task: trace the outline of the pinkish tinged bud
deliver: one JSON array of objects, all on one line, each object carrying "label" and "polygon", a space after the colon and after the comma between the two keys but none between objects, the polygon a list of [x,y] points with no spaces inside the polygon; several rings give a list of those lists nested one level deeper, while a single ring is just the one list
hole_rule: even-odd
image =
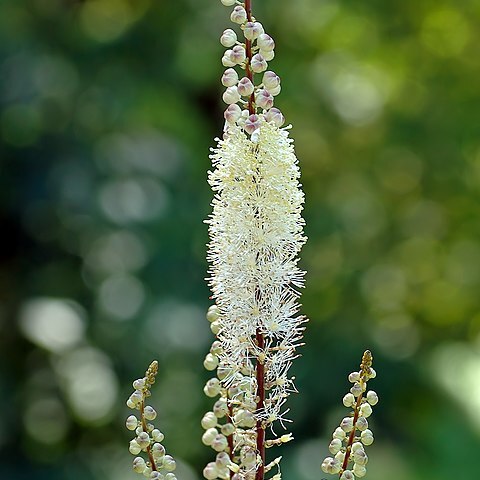
[{"label": "pinkish tinged bud", "polygon": [[231,60],[237,64],[241,64],[246,58],[246,53],[245,48],[241,45],[236,45],[238,46],[233,47],[232,52],[230,56]]},{"label": "pinkish tinged bud", "polygon": [[226,29],[220,38],[220,43],[225,47],[231,47],[235,44],[237,40],[237,36],[233,29]]},{"label": "pinkish tinged bud", "polygon": [[241,116],[242,112],[241,108],[236,104],[232,104],[225,110],[224,115],[224,117],[227,122],[231,124],[235,123]]},{"label": "pinkish tinged bud", "polygon": [[238,86],[238,92],[243,96],[249,96],[253,93],[254,89],[254,86],[250,79],[246,77],[244,77],[239,81]]},{"label": "pinkish tinged bud", "polygon": [[226,87],[230,87],[236,85],[238,82],[238,73],[232,68],[228,68],[224,73],[222,76],[221,83]]},{"label": "pinkish tinged bud", "polygon": [[238,92],[237,88],[232,86],[227,88],[222,97],[223,101],[228,104],[233,104],[237,103],[240,99],[241,98],[239,93]]},{"label": "pinkish tinged bud", "polygon": [[258,115],[252,114],[247,119],[245,123],[245,131],[250,134],[251,134],[260,127],[260,123]]},{"label": "pinkish tinged bud", "polygon": [[232,12],[230,18],[233,23],[241,24],[246,22],[247,20],[247,14],[245,8],[241,6],[236,6]]},{"label": "pinkish tinged bud", "polygon": [[244,29],[244,35],[246,39],[250,40],[254,40],[264,33],[263,25],[259,22],[247,22]]},{"label": "pinkish tinged bud", "polygon": [[251,67],[254,73],[260,73],[266,70],[267,66],[268,66],[266,61],[262,55],[260,54],[256,54],[252,57],[251,62]]},{"label": "pinkish tinged bud", "polygon": [[280,83],[280,79],[278,75],[275,72],[271,71],[266,71],[263,76],[263,83],[266,89],[270,91],[272,89],[276,88]]},{"label": "pinkish tinged bud", "polygon": [[270,109],[273,105],[274,99],[272,95],[267,90],[263,89],[262,89],[256,93],[255,97],[255,101],[257,106],[266,110]]},{"label": "pinkish tinged bud", "polygon": [[262,50],[268,51],[272,51],[275,47],[275,43],[273,39],[267,34],[263,33],[265,34],[262,34],[258,37],[257,42],[258,47]]}]

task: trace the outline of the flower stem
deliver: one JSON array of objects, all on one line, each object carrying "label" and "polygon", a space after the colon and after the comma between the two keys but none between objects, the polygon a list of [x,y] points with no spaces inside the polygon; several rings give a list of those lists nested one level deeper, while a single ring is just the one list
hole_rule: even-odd
[{"label": "flower stem", "polygon": [[[252,41],[247,39],[245,44],[246,50],[246,75],[254,85],[253,76],[253,72],[250,66],[252,58]],[[247,18],[248,22],[252,22],[252,5],[251,7],[252,0],[245,0],[245,9],[247,14]],[[255,113],[255,105],[254,107],[255,97],[253,92],[249,98],[248,102],[248,106],[249,114],[251,115]]]},{"label": "flower stem", "polygon": [[[144,399],[141,403],[140,408],[140,413],[142,425],[142,428],[144,432],[148,432],[147,425],[147,423],[144,414],[145,403]],[[147,454],[151,465],[152,471],[157,471],[157,468],[151,450],[151,446],[149,445],[146,449]]]},{"label": "flower stem", "polygon": [[[261,459],[261,463],[257,470],[255,480],[264,480],[265,456],[265,429],[261,420],[257,420],[256,430],[257,436],[257,450]],[[257,411],[264,408],[265,396],[265,366],[263,360],[257,357],[256,368],[257,394]],[[257,348],[261,351],[263,351],[265,347],[265,339],[263,334],[257,326],[256,335]]]}]

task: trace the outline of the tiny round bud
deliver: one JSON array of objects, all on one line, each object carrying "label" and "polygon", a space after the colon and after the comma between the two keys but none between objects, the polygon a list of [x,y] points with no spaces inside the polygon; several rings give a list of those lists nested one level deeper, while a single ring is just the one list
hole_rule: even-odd
[{"label": "tiny round bud", "polygon": [[[210,328],[213,334],[216,335],[220,332],[221,326],[221,324],[219,320],[215,321],[210,324]],[[228,87],[235,90],[236,92],[236,87]],[[237,91],[237,94],[240,100],[240,97]],[[225,92],[224,95],[225,96],[227,92]],[[237,102],[233,102],[231,103],[235,103]],[[231,94],[234,95],[236,94]]]},{"label": "tiny round bud", "polygon": [[144,459],[140,457],[136,457],[133,462],[133,470],[138,473],[143,473],[146,467],[146,464]]},{"label": "tiny round bud", "polygon": [[340,451],[335,455],[335,459],[338,460],[342,466],[345,458],[345,452],[341,451]]},{"label": "tiny round bud", "polygon": [[[215,356],[210,353],[208,353],[205,358],[203,364],[205,369],[209,371],[212,371],[216,369],[219,363],[218,357]],[[237,107],[240,111],[240,109],[237,104],[233,104],[228,107],[228,108],[233,107]],[[232,123],[234,122],[230,122],[228,123]]]},{"label": "tiny round bud", "polygon": [[164,480],[177,480],[177,477],[172,473],[167,473],[164,478]]},{"label": "tiny round bud", "polygon": [[221,431],[223,435],[228,436],[232,435],[235,431],[235,429],[234,425],[230,423],[227,423],[221,426]]},{"label": "tiny round bud", "polygon": [[220,452],[216,455],[216,459],[215,462],[218,467],[221,467],[228,466],[231,462],[230,458],[228,453],[224,452]]},{"label": "tiny round bud", "polygon": [[143,395],[141,391],[137,390],[135,390],[130,396],[129,400],[135,405],[138,405],[143,399]]},{"label": "tiny round bud", "polygon": [[269,51],[261,50],[258,52],[263,56],[266,61],[272,61],[275,56],[274,50]]},{"label": "tiny round bud", "polygon": [[153,439],[155,442],[159,442],[163,441],[164,437],[164,435],[160,430],[156,429],[154,429],[151,433],[151,435]]},{"label": "tiny round bud", "polygon": [[369,404],[373,406],[377,404],[379,399],[378,400],[378,395],[373,391],[368,391],[366,397],[367,400]]},{"label": "tiny round bud", "polygon": [[209,462],[203,470],[203,476],[208,480],[213,480],[217,479],[219,471],[215,462]]},{"label": "tiny round bud", "polygon": [[137,437],[136,440],[142,449],[146,448],[150,443],[150,438],[149,434],[145,432],[141,432]]},{"label": "tiny round bud", "polygon": [[221,390],[221,385],[219,379],[215,377],[208,380],[204,388],[204,392],[207,396],[212,398],[218,395],[220,395],[219,394]]},{"label": "tiny round bud", "polygon": [[262,50],[268,51],[272,51],[275,47],[275,43],[273,39],[268,34],[264,33],[258,36],[257,43],[258,47]]},{"label": "tiny round bud", "polygon": [[226,450],[228,446],[228,442],[226,437],[222,434],[218,434],[214,439],[211,445],[211,446],[215,451],[219,452],[224,451]]},{"label": "tiny round bud", "polygon": [[237,40],[237,36],[234,30],[230,29],[226,29],[222,34],[220,38],[220,42],[223,46],[228,48],[234,46]]},{"label": "tiny round bud", "polygon": [[221,354],[223,350],[221,342],[219,340],[215,340],[212,344],[210,349],[210,353],[217,355]]},{"label": "tiny round bud", "polygon": [[164,457],[166,452],[165,448],[162,444],[157,442],[152,446],[152,454],[153,454],[155,458],[159,458]]},{"label": "tiny round bud", "polygon": [[375,370],[374,369],[370,367],[368,374],[369,379],[373,379],[376,378],[376,374],[377,375]]},{"label": "tiny round bud", "polygon": [[257,106],[266,110],[270,109],[273,105],[274,99],[273,97],[268,90],[262,89],[260,89],[260,90],[256,92],[255,97],[256,104]]},{"label": "tiny round bud", "polygon": [[365,403],[361,405],[360,410],[360,415],[366,418],[368,418],[372,413],[372,408],[369,403]]},{"label": "tiny round bud", "polygon": [[281,85],[278,85],[277,87],[270,89],[267,90],[274,96],[277,96],[281,91]]},{"label": "tiny round bud", "polygon": [[201,424],[204,429],[207,429],[216,427],[218,422],[217,423],[217,418],[213,412],[206,412],[201,421]]},{"label": "tiny round bud", "polygon": [[359,449],[353,453],[353,459],[356,464],[362,465],[366,465],[368,461],[368,457],[364,450],[363,449]]},{"label": "tiny round bud", "polygon": [[270,89],[276,88],[280,83],[280,78],[275,72],[271,71],[266,71],[263,76],[262,81],[264,85],[264,87],[270,91]]},{"label": "tiny round bud", "polygon": [[345,439],[346,435],[345,431],[342,428],[338,427],[337,427],[332,436],[334,439],[338,439],[341,440]]},{"label": "tiny round bud", "polygon": [[236,65],[236,64],[231,58],[232,50],[226,50],[222,58],[222,65],[226,67],[232,67]]},{"label": "tiny round bud", "polygon": [[264,33],[263,25],[259,22],[247,22],[244,29],[244,34],[245,38],[249,40],[253,40],[257,39],[260,35]]},{"label": "tiny round bud", "polygon": [[218,430],[215,428],[208,428],[202,436],[202,441],[205,445],[210,446],[215,438],[218,434]]},{"label": "tiny round bud", "polygon": [[[228,104],[233,104],[237,103],[240,99],[241,98],[237,88],[232,86],[227,88],[222,97],[224,102]],[[217,324],[218,321],[214,321],[211,325]]]},{"label": "tiny round bud", "polygon": [[353,372],[349,374],[348,380],[352,383],[358,382],[360,379],[360,373],[358,372]]},{"label": "tiny round bud", "polygon": [[357,397],[363,392],[362,385],[361,387],[360,383],[356,383],[351,387],[350,392],[355,396],[353,397]]},{"label": "tiny round bud", "polygon": [[146,420],[151,421],[152,421],[157,417],[157,413],[153,407],[146,405],[144,409],[144,415]]},{"label": "tiny round bud", "polygon": [[365,429],[361,434],[361,441],[364,445],[368,446],[372,444],[374,441],[374,437],[372,431],[368,429]]},{"label": "tiny round bud", "polygon": [[253,93],[254,89],[254,86],[251,80],[247,77],[243,77],[238,83],[238,92],[243,96],[249,96]]},{"label": "tiny round bud", "polygon": [[243,446],[240,452],[240,458],[242,465],[248,467],[252,466],[256,464],[257,456],[256,452],[252,447],[248,446]]},{"label": "tiny round bud", "polygon": [[[226,87],[231,87],[237,84],[238,80],[238,73],[232,68],[228,68],[223,74],[221,80],[222,85]],[[219,308],[216,305],[212,305],[207,312],[207,319],[211,322],[218,320],[220,316]],[[216,307],[213,310],[212,307]]]},{"label": "tiny round bud", "polygon": [[360,416],[357,420],[356,427],[358,430],[363,431],[367,429],[368,427],[368,422],[366,418],[362,416]]},{"label": "tiny round bud", "polygon": [[150,480],[164,480],[165,478],[160,472],[156,471],[152,471],[150,474]]},{"label": "tiny round bud", "polygon": [[331,453],[334,455],[339,452],[342,446],[342,441],[338,439],[333,439],[330,443],[328,448],[329,448],[330,453]]},{"label": "tiny round bud", "polygon": [[228,6],[233,6],[236,2],[236,0],[220,0],[223,5]]},{"label": "tiny round bud", "polygon": [[321,467],[322,469],[325,473],[333,474],[337,474],[340,472],[341,468],[341,464],[336,458],[328,457],[323,460]]},{"label": "tiny round bud", "polygon": [[342,474],[339,480],[355,480],[355,477],[351,470],[345,470]]},{"label": "tiny round bud", "polygon": [[365,476],[366,474],[366,467],[357,463],[355,463],[352,470],[355,475],[360,478]]},{"label": "tiny round bud", "polygon": [[274,107],[273,107],[266,113],[265,118],[267,122],[273,122],[277,127],[281,127],[285,121],[285,119],[283,115],[280,110]]},{"label": "tiny round bud", "polygon": [[251,66],[252,70],[256,73],[260,73],[266,70],[268,66],[266,61],[262,55],[257,53],[252,57],[251,62]]},{"label": "tiny round bud", "polygon": [[364,450],[362,443],[357,441],[353,443],[351,449],[352,453],[358,450]]},{"label": "tiny round bud", "polygon": [[142,449],[135,439],[134,439],[129,442],[129,449],[130,453],[134,455],[138,455]]},{"label": "tiny round bud", "polygon": [[232,52],[230,56],[231,60],[237,64],[240,64],[245,61],[246,57],[246,53],[245,49],[243,45],[238,45],[234,47],[233,46]]},{"label": "tiny round bud", "polygon": [[135,409],[136,407],[136,403],[135,403],[129,398],[126,403],[127,407],[132,408],[130,409]]},{"label": "tiny round bud", "polygon": [[247,119],[245,123],[245,131],[250,134],[251,134],[256,130],[258,129],[260,125],[260,121],[258,116],[254,114],[251,114]]},{"label": "tiny round bud", "polygon": [[349,417],[345,417],[342,421],[340,425],[340,428],[346,432],[348,433],[349,432],[353,429],[353,418]]},{"label": "tiny round bud", "polygon": [[133,382],[133,388],[137,390],[141,390],[145,387],[146,381],[146,379],[144,378],[140,379],[138,379]]},{"label": "tiny round bud", "polygon": [[138,420],[136,416],[134,415],[130,415],[126,420],[126,427],[128,430],[133,431],[137,428],[138,424]]},{"label": "tiny round bud", "polygon": [[233,23],[241,24],[246,22],[247,20],[247,14],[245,8],[241,6],[237,5],[232,12],[230,18]]},{"label": "tiny round bud", "polygon": [[163,468],[169,472],[171,472],[175,470],[176,468],[176,463],[172,456],[168,455],[165,455],[164,459],[163,457],[163,465],[162,463]]},{"label": "tiny round bud", "polygon": [[222,418],[227,414],[228,410],[228,406],[226,400],[222,398],[216,401],[213,407],[213,411],[216,417],[218,418]]},{"label": "tiny round bud", "polygon": [[355,398],[353,394],[351,393],[349,393],[344,396],[342,401],[345,407],[352,407],[355,402]]}]

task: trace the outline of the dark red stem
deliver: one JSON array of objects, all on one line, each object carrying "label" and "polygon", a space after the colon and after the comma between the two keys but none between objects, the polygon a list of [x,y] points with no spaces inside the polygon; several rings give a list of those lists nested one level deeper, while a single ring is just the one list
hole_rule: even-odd
[{"label": "dark red stem", "polygon": [[[251,68],[252,50],[252,41],[247,39],[246,40],[246,72],[247,78],[249,78],[253,85],[254,81],[253,76],[254,76],[253,72]],[[247,14],[247,18],[248,22],[252,22],[252,13],[251,0],[245,0],[245,9]],[[255,113],[255,108],[254,104],[255,100],[254,93],[252,93],[249,98],[248,105],[249,114],[251,115]]]}]

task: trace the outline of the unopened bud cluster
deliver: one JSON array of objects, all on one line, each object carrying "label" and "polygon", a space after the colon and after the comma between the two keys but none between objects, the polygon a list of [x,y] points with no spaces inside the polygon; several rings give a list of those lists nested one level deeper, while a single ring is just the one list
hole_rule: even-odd
[{"label": "unopened bud cluster", "polygon": [[[176,462],[171,456],[166,454],[166,450],[162,443],[164,436],[162,432],[156,428],[151,422],[156,419],[157,414],[155,410],[152,406],[146,404],[146,400],[150,395],[150,388],[154,384],[156,375],[158,371],[158,362],[153,361],[147,370],[144,377],[136,380],[133,383],[134,391],[127,401],[127,406],[134,410],[138,410],[138,414],[129,416],[126,421],[126,425],[127,429],[135,433],[135,437],[130,441],[129,450],[131,454],[135,456],[133,463],[133,470],[151,480],[178,480],[173,472],[176,467]],[[139,456],[142,452],[145,454],[146,458]]]},{"label": "unopened bud cluster", "polygon": [[[279,109],[274,107],[274,97],[281,92],[280,78],[272,71],[268,70],[268,62],[274,58],[275,41],[265,31],[263,25],[247,12],[245,4],[235,1],[221,0],[222,4],[234,7],[230,16],[231,21],[239,26],[243,35],[243,39],[239,40],[236,32],[232,29],[225,29],[220,38],[220,42],[227,50],[223,53],[222,64],[227,68],[222,76],[222,84],[226,88],[223,94],[223,101],[229,105],[224,114],[227,126],[236,124],[240,126],[249,134],[254,135],[261,125],[263,119],[268,122],[272,122],[278,127],[282,126],[285,120],[283,115]],[[254,80],[256,75],[261,75],[261,81],[257,86]],[[235,69],[240,68],[241,75]]]},{"label": "unopened bud cluster", "polygon": [[365,451],[365,446],[371,445],[374,441],[373,432],[369,429],[368,418],[372,413],[372,407],[378,403],[378,396],[373,390],[367,391],[367,381],[376,377],[376,371],[371,367],[373,359],[371,353],[368,349],[363,356],[359,371],[351,372],[348,378],[353,385],[343,399],[344,406],[352,409],[349,415],[343,418],[338,428],[334,431],[329,447],[329,452],[335,456],[325,458],[321,467],[324,472],[340,476],[340,480],[351,480],[365,476],[368,457]]}]

